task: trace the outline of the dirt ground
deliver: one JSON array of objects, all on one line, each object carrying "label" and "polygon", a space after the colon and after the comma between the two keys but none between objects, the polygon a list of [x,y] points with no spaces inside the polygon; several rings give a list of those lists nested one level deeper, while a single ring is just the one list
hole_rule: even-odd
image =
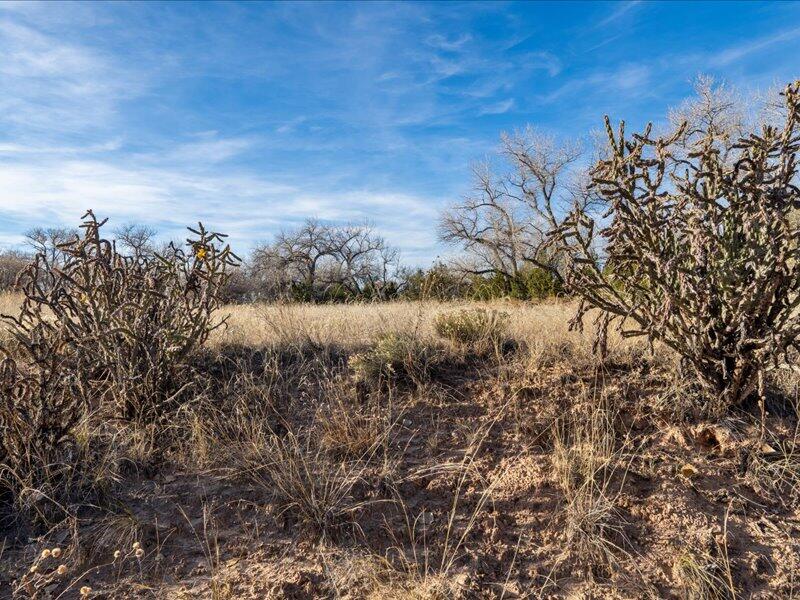
[{"label": "dirt ground", "polygon": [[570,304],[491,306],[510,315],[509,330],[489,343],[464,344],[437,337],[431,325],[435,316],[464,306],[406,304],[383,307],[245,307],[233,309],[231,327],[197,358],[194,398],[162,422],[143,425],[104,424],[87,433],[111,440],[98,494],[64,510],[65,517],[46,526],[18,518],[4,519],[0,559],[0,595],[43,598],[415,598],[759,598],[800,598],[800,455],[797,448],[796,382],[788,376],[773,376],[763,415],[757,402],[717,419],[704,414],[688,379],[668,352],[616,340],[604,364],[592,356],[590,335],[567,332]]}]

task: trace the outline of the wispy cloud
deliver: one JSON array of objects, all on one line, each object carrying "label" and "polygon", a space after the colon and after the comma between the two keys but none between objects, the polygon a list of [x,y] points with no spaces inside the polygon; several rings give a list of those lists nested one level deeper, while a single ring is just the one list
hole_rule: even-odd
[{"label": "wispy cloud", "polygon": [[224,162],[240,155],[252,147],[253,140],[246,138],[228,138],[222,139],[218,138],[216,132],[205,132],[196,135],[194,140],[176,145],[167,152],[164,157],[156,157],[159,161],[164,160],[194,165],[204,165]]},{"label": "wispy cloud", "polygon": [[430,36],[426,39],[426,43],[429,45],[442,50],[451,51],[460,50],[474,38],[469,34],[462,34],[456,38],[450,39],[440,34],[435,34]]},{"label": "wispy cloud", "polygon": [[527,53],[521,60],[523,68],[532,70],[543,69],[553,78],[560,73],[562,69],[562,63],[560,59],[550,52],[542,51],[543,52]]},{"label": "wispy cloud", "polygon": [[714,55],[710,59],[709,64],[715,67],[723,67],[745,58],[750,55],[754,54],[784,42],[800,39],[800,27],[796,27],[758,38],[754,40],[730,47]]},{"label": "wispy cloud", "polygon": [[117,139],[111,141],[93,144],[70,146],[57,146],[37,144],[7,143],[0,143],[0,156],[7,157],[12,157],[22,155],[55,155],[62,156],[91,154],[112,152],[121,148],[121,140]]},{"label": "wispy cloud", "polygon": [[139,94],[143,87],[143,78],[114,63],[100,54],[80,45],[68,43],[6,18],[0,21],[0,85],[4,91],[0,99],[0,122],[16,129],[27,128],[50,133],[84,131],[105,123],[113,116],[119,100]]},{"label": "wispy cloud", "polygon": [[175,155],[171,153],[160,160],[156,156],[140,157],[133,163],[119,164],[107,161],[86,159],[60,160],[48,158],[37,161],[0,163],[0,213],[13,218],[19,225],[16,233],[0,233],[0,244],[18,242],[22,230],[43,223],[75,224],[88,207],[115,222],[154,222],[166,237],[181,236],[185,227],[199,220],[231,235],[241,250],[247,250],[258,240],[266,238],[287,223],[297,222],[311,215],[331,221],[357,221],[368,219],[374,221],[407,256],[422,260],[423,255],[436,250],[433,230],[415,233],[421,220],[430,222],[436,216],[438,204],[431,199],[387,190],[358,188],[333,192],[274,181],[269,178],[245,172],[199,172],[197,163],[182,168],[178,165],[155,166],[156,163],[174,159]]},{"label": "wispy cloud", "polygon": [[595,28],[603,28],[621,19],[636,7],[641,4],[641,0],[629,0],[622,2],[618,2],[615,9],[607,16],[596,23]]},{"label": "wispy cloud", "polygon": [[623,64],[612,70],[605,69],[596,71],[573,78],[551,92],[542,96],[541,100],[546,103],[551,103],[570,95],[577,94],[583,90],[591,90],[593,94],[601,94],[615,92],[624,92],[630,95],[640,95],[650,93],[648,85],[652,75],[652,68],[646,64],[632,63],[634,64]]},{"label": "wispy cloud", "polygon": [[[329,220],[370,219],[420,265],[440,252],[432,225],[440,207],[469,189],[469,163],[495,148],[498,131],[524,126],[526,121],[564,136],[576,136],[608,110],[639,122],[658,114],[688,91],[688,80],[706,67],[719,76],[787,78],[800,40],[800,29],[787,27],[800,13],[793,5],[741,4],[721,12],[714,4],[649,5],[633,2],[568,5],[469,3],[454,7],[435,3],[278,3],[136,4],[116,3],[40,4],[0,3],[0,243],[14,241],[23,229],[37,223],[74,223],[88,206],[116,220],[148,222],[171,236],[198,219],[231,234],[240,249],[268,236],[277,228],[315,215]],[[765,33],[734,46],[726,46],[744,28]],[[687,47],[676,43],[677,22]]]},{"label": "wispy cloud", "polygon": [[483,107],[478,114],[481,115],[494,115],[506,113],[514,107],[515,103],[514,99],[508,99]]}]

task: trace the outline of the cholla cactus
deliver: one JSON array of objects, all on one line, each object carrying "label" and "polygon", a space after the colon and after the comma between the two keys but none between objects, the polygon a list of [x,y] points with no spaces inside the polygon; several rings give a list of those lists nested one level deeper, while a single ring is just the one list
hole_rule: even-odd
[{"label": "cholla cactus", "polygon": [[10,356],[4,356],[0,363],[0,480],[6,479],[8,475],[3,467],[28,471],[24,463],[30,463],[34,453],[46,454],[50,450],[62,445],[69,432],[84,413],[78,406],[78,391],[69,379],[64,385],[56,385],[54,366],[58,365],[52,354],[42,358],[49,362],[49,368],[34,374],[24,374]]},{"label": "cholla cactus", "polygon": [[118,252],[114,242],[101,238],[101,223],[90,210],[84,217],[83,234],[59,246],[66,259],[63,265],[55,266],[41,253],[20,275],[20,285],[25,297],[19,318],[5,317],[25,357],[47,381],[48,388],[74,388],[71,396],[82,399],[86,406],[97,407],[113,403],[114,413],[124,418],[151,417],[177,396],[187,356],[206,341],[211,331],[224,323],[224,319],[214,323],[213,313],[220,303],[220,292],[237,260],[228,246],[221,247],[223,236],[206,231],[201,224],[187,243],[187,251],[171,245],[163,255],[126,256]]},{"label": "cholla cactus", "polygon": [[674,349],[693,370],[716,408],[724,408],[738,404],[757,389],[766,370],[783,364],[788,350],[797,346],[800,333],[799,304],[800,270],[797,222],[791,217],[800,205],[796,160],[800,141],[800,82],[788,86],[783,93],[787,109],[783,128],[767,126],[731,145],[724,160],[711,134],[697,140],[690,152],[675,152],[675,142],[681,138],[684,127],[668,138],[651,138],[649,125],[643,134],[626,139],[622,122],[616,135],[606,118],[609,152],[592,170],[593,188],[609,209],[598,223],[584,210],[576,209],[559,232],[571,257],[568,286],[583,298],[574,324],[579,325],[587,309],[600,308],[598,340],[603,343],[609,323],[616,320],[625,336],[645,335]]},{"label": "cholla cactus", "polygon": [[42,361],[47,367],[30,372],[20,369],[15,361],[0,348],[0,374],[0,492],[10,491],[17,507],[38,519],[47,519],[60,510],[52,498],[68,495],[73,474],[69,466],[77,457],[75,440],[71,433],[85,413],[77,380],[61,373],[59,368],[62,363],[52,348],[41,350]]}]

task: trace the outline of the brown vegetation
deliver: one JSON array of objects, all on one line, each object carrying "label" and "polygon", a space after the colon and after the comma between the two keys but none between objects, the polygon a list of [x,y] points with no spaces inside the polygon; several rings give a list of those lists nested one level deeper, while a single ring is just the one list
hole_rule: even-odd
[{"label": "brown vegetation", "polygon": [[[168,421],[157,426],[135,421],[109,430],[87,420],[80,427],[83,447],[102,448],[103,461],[82,476],[104,485],[102,495],[73,500],[48,530],[6,513],[3,585],[22,596],[53,597],[77,597],[82,586],[90,587],[92,597],[221,598],[553,598],[572,597],[665,598],[784,598],[800,592],[794,574],[800,555],[794,520],[798,506],[796,381],[785,378],[773,380],[764,439],[758,411],[741,411],[721,422],[703,420],[696,399],[678,375],[672,352],[611,336],[608,360],[600,366],[591,352],[591,335],[567,331],[573,303],[484,305],[509,315],[506,340],[496,353],[437,335],[436,321],[476,305],[390,303],[375,305],[254,305],[223,308],[230,325],[213,333],[209,349],[193,358],[199,384]],[[418,351],[399,355],[408,368],[361,379],[350,363],[351,356],[374,353],[388,335],[414,344]],[[61,558],[41,558],[43,550],[58,546]]]},{"label": "brown vegetation", "polygon": [[800,205],[800,191],[797,186],[797,154],[800,149],[800,81],[784,89],[785,117],[780,127],[767,124],[741,138],[729,138],[729,132],[708,119],[704,126],[684,122],[669,136],[652,138],[650,125],[643,134],[625,138],[624,121],[616,134],[607,118],[608,154],[592,171],[593,184],[607,208],[608,223],[602,226],[579,205],[560,230],[572,257],[568,287],[582,296],[587,306],[602,309],[600,334],[615,320],[627,336],[645,336],[669,346],[679,354],[719,414],[747,399],[760,384],[763,397],[763,371],[786,365],[786,353],[797,349],[800,332],[800,244],[800,229],[793,217]]}]

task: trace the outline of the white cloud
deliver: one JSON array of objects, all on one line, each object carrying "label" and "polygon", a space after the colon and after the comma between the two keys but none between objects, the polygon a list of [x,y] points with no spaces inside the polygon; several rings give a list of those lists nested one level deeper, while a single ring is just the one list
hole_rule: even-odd
[{"label": "white cloud", "polygon": [[92,129],[109,120],[114,114],[118,100],[138,94],[142,88],[142,77],[122,68],[91,49],[66,42],[9,19],[0,19],[0,86],[4,90],[0,100],[0,121],[15,127],[45,131],[51,134],[59,132]]},{"label": "white cloud", "polygon": [[709,62],[712,66],[721,67],[728,65],[744,58],[749,55],[760,51],[776,44],[789,41],[800,38],[800,27],[797,27],[759,38],[746,43],[728,48],[711,57]]},{"label": "white cloud", "polygon": [[481,115],[490,115],[506,113],[514,107],[515,103],[514,99],[507,99],[486,106],[481,109],[478,114]]},{"label": "white cloud", "polygon": [[630,0],[625,2],[620,2],[612,12],[608,16],[596,23],[594,27],[596,29],[605,27],[619,20],[630,11],[638,5],[641,4],[641,0]]},{"label": "white cloud", "polygon": [[246,173],[196,172],[177,167],[157,167],[154,156],[123,164],[99,160],[62,160],[47,158],[30,161],[16,161],[0,164],[0,211],[19,226],[14,234],[0,232],[0,243],[15,243],[19,241],[18,232],[37,224],[76,224],[86,209],[92,208],[98,216],[108,217],[114,222],[143,222],[156,224],[169,236],[181,235],[184,227],[200,221],[231,236],[231,243],[241,250],[248,249],[255,242],[268,236],[281,225],[313,216],[332,221],[358,221],[369,219],[407,255],[424,263],[424,256],[434,252],[435,234],[429,225],[437,216],[438,206],[430,200],[408,194],[359,189],[350,191],[316,192]]},{"label": "white cloud", "polygon": [[426,43],[431,46],[446,51],[456,51],[460,49],[473,39],[471,35],[465,33],[454,39],[449,39],[440,34],[433,34],[427,38]]},{"label": "white cloud", "polygon": [[276,133],[283,134],[290,133],[295,130],[299,126],[308,120],[306,116],[299,116],[290,120],[277,128],[275,129]]},{"label": "white cloud", "polygon": [[12,143],[14,142],[4,143],[0,142],[0,156],[12,157],[18,155],[66,155],[89,154],[115,151],[121,148],[123,142],[119,139],[93,144],[88,144],[80,146],[55,146],[38,143],[34,144]]},{"label": "white cloud", "polygon": [[[223,162],[241,154],[252,147],[253,141],[247,138],[238,138],[216,139],[212,138],[178,144],[167,152],[163,158],[169,161],[199,165],[204,165]],[[163,157],[158,157],[159,162]]]},{"label": "white cloud", "polygon": [[574,95],[585,89],[591,89],[593,93],[626,92],[629,96],[639,96],[649,93],[649,83],[652,76],[652,69],[648,64],[622,64],[615,69],[596,71],[587,75],[573,78],[546,95],[541,96],[541,100],[546,103],[550,103],[569,95]]},{"label": "white cloud", "polygon": [[549,52],[535,52],[526,54],[522,61],[521,68],[526,69],[541,69],[547,71],[548,75],[554,77],[560,73],[562,69],[562,65],[560,59],[556,56]]}]

